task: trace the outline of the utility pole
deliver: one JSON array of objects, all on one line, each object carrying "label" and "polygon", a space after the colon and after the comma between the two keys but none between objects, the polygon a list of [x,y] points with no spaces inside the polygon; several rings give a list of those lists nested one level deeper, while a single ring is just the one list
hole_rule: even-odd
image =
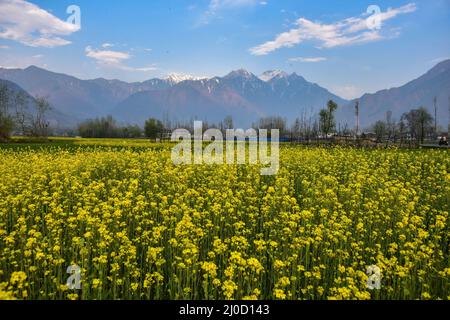
[{"label": "utility pole", "polygon": [[392,111],[390,110],[389,109],[386,113],[386,123],[387,127],[388,139],[387,143],[389,143],[389,141],[392,137],[393,136],[392,123]]},{"label": "utility pole", "polygon": [[435,96],[433,100],[434,106],[434,130],[435,136],[436,138],[438,134],[437,133],[437,97]]},{"label": "utility pole", "polygon": [[[356,121],[356,138],[358,138],[359,132],[359,101],[356,101],[355,109]],[[450,97],[449,98],[450,100]]]},{"label": "utility pole", "polygon": [[447,137],[450,138],[450,95],[448,98],[449,102],[448,109],[448,126]]},{"label": "utility pole", "polygon": [[392,118],[392,111],[390,110],[389,109],[386,113],[386,121],[388,125],[390,125]]}]

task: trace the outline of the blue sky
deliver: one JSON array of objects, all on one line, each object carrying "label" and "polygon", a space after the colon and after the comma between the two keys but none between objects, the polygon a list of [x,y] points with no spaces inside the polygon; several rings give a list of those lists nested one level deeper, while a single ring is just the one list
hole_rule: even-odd
[{"label": "blue sky", "polygon": [[[354,98],[364,93],[401,85],[423,74],[441,59],[450,58],[450,0],[367,1],[363,0],[298,0],[294,1],[270,0],[208,0],[200,1],[178,0],[155,1],[63,0],[0,0],[0,67],[25,67],[32,64],[85,79],[101,77],[116,78],[127,81],[140,81],[173,73],[208,77],[227,74],[231,70],[243,68],[258,75],[264,71],[277,69],[297,73],[346,98]],[[69,5],[77,5],[81,12],[81,28],[67,21]],[[366,13],[369,5],[376,5],[381,11]]]}]

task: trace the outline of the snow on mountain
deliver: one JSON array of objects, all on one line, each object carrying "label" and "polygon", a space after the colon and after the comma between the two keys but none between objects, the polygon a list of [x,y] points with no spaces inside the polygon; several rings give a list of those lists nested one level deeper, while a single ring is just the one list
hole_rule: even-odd
[{"label": "snow on mountain", "polygon": [[207,77],[198,77],[186,74],[176,73],[171,73],[164,78],[164,79],[171,83],[172,84],[177,84],[183,81],[189,81],[187,80],[195,81],[207,79]]},{"label": "snow on mountain", "polygon": [[270,71],[266,71],[262,74],[259,77],[260,80],[267,82],[275,78],[283,78],[288,76],[289,75],[285,72],[280,70],[268,70]]}]

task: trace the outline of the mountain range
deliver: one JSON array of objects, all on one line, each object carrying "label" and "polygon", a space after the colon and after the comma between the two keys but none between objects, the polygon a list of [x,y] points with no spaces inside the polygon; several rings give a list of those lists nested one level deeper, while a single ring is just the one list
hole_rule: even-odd
[{"label": "mountain range", "polygon": [[418,78],[400,87],[379,91],[373,94],[365,94],[361,97],[352,101],[351,103],[338,109],[337,116],[338,120],[353,125],[355,121],[355,103],[359,100],[360,112],[360,121],[363,126],[368,126],[378,120],[386,119],[386,115],[388,111],[392,112],[392,119],[400,119],[401,115],[411,109],[423,106],[434,116],[434,98],[436,98],[437,112],[437,123],[446,129],[449,121],[450,97],[450,59],[441,62],[434,67],[425,74]]},{"label": "mountain range", "polygon": [[[18,111],[26,110],[29,115],[36,115],[37,108],[35,98],[16,84],[10,81],[6,80],[0,79],[0,85],[1,87],[5,86],[9,92],[13,93],[12,97],[14,97],[18,94],[21,94],[21,96],[24,100],[25,104],[22,106],[21,110],[12,110],[12,114]],[[60,124],[72,125],[72,126],[77,124],[71,120],[72,119],[55,108],[51,108],[48,112],[47,116],[52,126],[57,126]]]},{"label": "mountain range", "polygon": [[[268,71],[259,76],[242,69],[231,72],[224,77],[196,78],[172,75],[164,79],[152,79],[142,82],[129,83],[118,80],[97,79],[83,80],[64,74],[52,72],[33,66],[23,69],[10,69],[0,68],[0,78],[21,88],[31,96],[47,96],[54,110],[50,116],[52,121],[60,127],[72,127],[84,119],[111,114],[122,123],[135,123],[141,125],[148,117],[165,118],[182,121],[196,119],[217,122],[230,114],[235,121],[235,126],[248,127],[260,117],[278,115],[286,118],[289,122],[302,114],[315,116],[331,98],[339,105],[337,116],[338,121],[353,127],[354,121],[354,105],[356,101],[348,101],[334,94],[317,84],[309,82],[301,76],[295,73],[290,74],[280,71]],[[446,126],[448,117],[448,97],[450,93],[450,60],[445,60],[437,65],[424,75],[400,87],[380,91],[373,94],[366,94],[359,98],[361,126],[367,126],[385,117],[387,111],[392,111],[393,118],[399,119],[402,113],[423,105],[433,112],[433,98],[437,98],[439,123]]]}]

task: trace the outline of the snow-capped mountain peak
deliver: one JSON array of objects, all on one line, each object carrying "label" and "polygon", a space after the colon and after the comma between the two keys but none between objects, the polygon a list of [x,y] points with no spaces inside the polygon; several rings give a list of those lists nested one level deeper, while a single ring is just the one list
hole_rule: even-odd
[{"label": "snow-capped mountain peak", "polygon": [[224,77],[227,78],[235,78],[240,77],[244,78],[249,79],[255,76],[250,72],[244,69],[238,69],[240,70],[235,70],[230,72],[229,74]]},{"label": "snow-capped mountain peak", "polygon": [[194,81],[207,79],[207,77],[199,77],[186,74],[176,73],[172,73],[168,75],[164,78],[164,79],[172,83],[172,84],[176,84],[181,82],[183,81],[192,80]]},{"label": "snow-capped mountain peak", "polygon": [[259,78],[263,81],[267,82],[275,78],[283,78],[288,76],[289,75],[285,72],[280,70],[269,70],[260,75]]}]

